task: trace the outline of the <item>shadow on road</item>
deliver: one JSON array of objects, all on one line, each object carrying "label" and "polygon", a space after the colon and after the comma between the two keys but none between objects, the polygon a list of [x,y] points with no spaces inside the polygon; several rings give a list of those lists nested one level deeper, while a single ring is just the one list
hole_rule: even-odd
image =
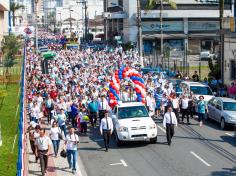
[{"label": "shadow on road", "polygon": [[236,174],[236,167],[232,168],[221,168],[224,170],[220,171],[213,171],[211,174],[211,176],[235,176]]}]

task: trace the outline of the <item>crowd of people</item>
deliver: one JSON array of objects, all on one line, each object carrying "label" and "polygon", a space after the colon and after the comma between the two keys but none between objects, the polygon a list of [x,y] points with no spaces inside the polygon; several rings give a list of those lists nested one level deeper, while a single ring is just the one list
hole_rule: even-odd
[{"label": "crowd of people", "polygon": [[[31,124],[29,128],[31,148],[37,161],[39,158],[41,165],[42,175],[45,175],[47,168],[48,154],[52,143],[53,152],[57,158],[60,148],[60,141],[65,141],[63,147],[66,151],[68,163],[74,174],[76,170],[77,153],[79,142],[79,135],[83,134],[86,135],[88,126],[91,126],[91,130],[101,123],[100,131],[104,138],[106,151],[109,149],[109,136],[112,132],[112,125],[107,119],[103,119],[112,110],[109,105],[109,82],[112,78],[114,72],[122,66],[126,66],[137,69],[141,74],[141,70],[135,63],[139,62],[138,54],[134,52],[124,52],[122,47],[116,48],[111,52],[105,50],[99,51],[94,51],[90,49],[76,50],[70,50],[62,49],[61,45],[57,43],[47,43],[50,49],[56,52],[57,56],[55,60],[48,60],[48,68],[49,74],[43,74],[41,64],[43,57],[39,54],[35,54],[28,42],[26,66],[27,82],[27,95],[29,118]],[[167,79],[164,72],[152,73],[142,74],[145,84],[147,90],[146,105],[151,117],[157,118],[166,116],[165,122],[169,121],[172,113],[174,113],[177,119],[175,124],[183,122],[187,118],[187,124],[191,123],[188,118],[193,117],[196,106],[199,116],[200,126],[202,126],[202,122],[207,109],[202,95],[199,100],[190,92],[181,88],[181,84],[177,86]],[[134,91],[124,86],[121,89],[121,99],[128,101],[137,98]],[[57,37],[51,34],[45,33],[41,33],[39,38],[44,38],[48,36],[52,39]],[[43,124],[49,125],[51,128],[46,136],[45,131],[42,127]],[[230,96],[235,97],[236,91],[235,85],[231,86],[235,88],[230,88]],[[168,134],[171,129],[168,126]],[[168,144],[170,145],[170,140],[168,137]],[[170,113],[170,116],[163,114]],[[194,79],[198,79],[195,74]],[[164,124],[165,128],[169,125]],[[176,93],[181,91],[180,95]],[[170,135],[173,136],[173,130]]]}]

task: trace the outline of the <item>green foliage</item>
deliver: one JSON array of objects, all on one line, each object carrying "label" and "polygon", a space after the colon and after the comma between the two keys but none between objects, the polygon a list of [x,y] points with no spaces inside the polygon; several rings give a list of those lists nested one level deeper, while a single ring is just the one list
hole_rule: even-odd
[{"label": "green foliage", "polygon": [[208,63],[210,70],[209,74],[208,75],[209,78],[213,78],[213,77],[217,79],[220,79],[221,75],[221,68],[219,63],[218,62],[215,64],[213,64],[212,59],[209,59]]},{"label": "green foliage", "polygon": [[48,16],[48,18],[49,24],[50,24],[54,25],[56,22],[56,12],[54,11],[52,12],[50,12]]},{"label": "green foliage", "polygon": [[17,58],[16,56],[18,52],[21,45],[20,44],[20,43],[17,38],[13,35],[8,35],[10,36],[4,36],[3,45],[2,50],[4,54],[4,60],[3,62],[5,67],[11,67],[15,65],[17,63],[16,58]]},{"label": "green foliage", "polygon": [[12,12],[13,22],[13,26],[15,26],[15,12],[20,9],[23,9],[24,7],[24,6],[18,3],[12,2],[10,4],[10,11]]},{"label": "green foliage", "polygon": [[169,43],[164,43],[163,48],[163,53],[165,58],[169,58],[170,56],[171,47],[170,47]]},{"label": "green foliage", "polygon": [[89,33],[87,37],[89,41],[92,41],[94,37],[92,33]]},{"label": "green foliage", "polygon": [[173,1],[169,0],[148,0],[148,2],[146,8],[147,10],[151,10],[157,5],[161,4],[161,1],[164,3],[165,3],[171,6],[172,9],[177,9],[177,4]]}]

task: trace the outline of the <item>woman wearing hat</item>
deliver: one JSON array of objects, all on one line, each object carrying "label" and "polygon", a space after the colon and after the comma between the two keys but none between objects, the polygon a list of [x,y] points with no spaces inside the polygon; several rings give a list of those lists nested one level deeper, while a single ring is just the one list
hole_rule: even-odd
[{"label": "woman wearing hat", "polygon": [[205,118],[205,114],[207,109],[207,107],[204,101],[204,96],[200,96],[199,98],[200,100],[197,105],[198,113],[199,120],[200,124],[198,125],[202,126],[204,118]]}]

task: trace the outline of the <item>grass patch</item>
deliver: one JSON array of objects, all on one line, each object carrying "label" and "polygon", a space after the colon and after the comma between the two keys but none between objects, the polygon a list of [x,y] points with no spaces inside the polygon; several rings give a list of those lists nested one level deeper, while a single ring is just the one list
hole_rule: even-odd
[{"label": "grass patch", "polygon": [[1,117],[0,115],[0,119],[2,134],[3,145],[0,148],[0,175],[3,176],[15,176],[16,174],[17,161],[18,151],[18,136],[17,138],[13,153],[11,153],[12,147],[14,140],[15,133],[18,125],[20,110],[19,111],[16,118],[15,119],[15,115],[17,108],[17,102],[18,104],[17,98],[18,92],[20,85],[18,84],[12,84],[8,85],[8,91],[7,89],[8,95],[4,98],[3,103],[3,105],[0,111]]}]

